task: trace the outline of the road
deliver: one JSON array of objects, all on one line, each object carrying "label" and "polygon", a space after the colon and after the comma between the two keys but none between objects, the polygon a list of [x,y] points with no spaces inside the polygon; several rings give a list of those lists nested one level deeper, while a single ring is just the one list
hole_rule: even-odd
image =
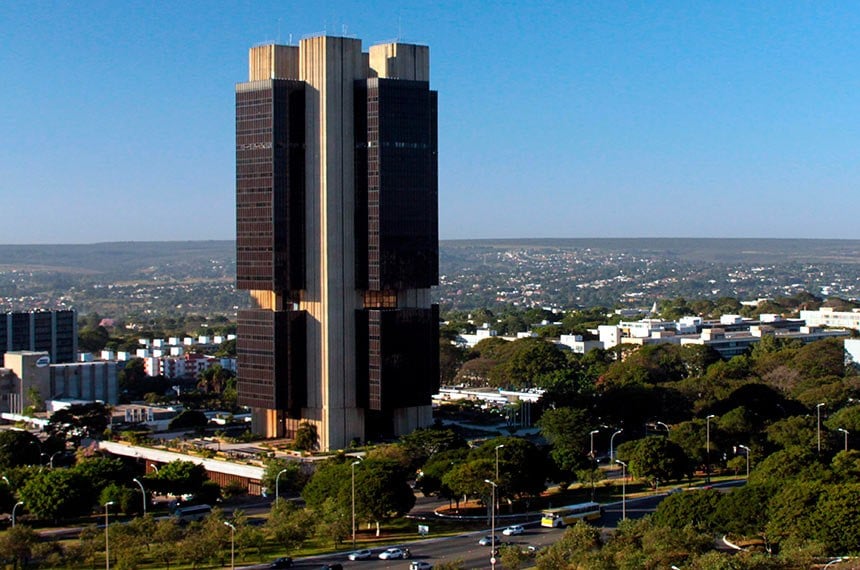
[{"label": "road", "polygon": [[[489,535],[489,529],[458,536],[403,543],[412,553],[412,560],[424,560],[434,565],[444,561],[461,560],[467,569],[490,569],[490,547],[479,546],[478,541],[482,536]],[[361,561],[347,561],[345,552],[340,554],[297,560],[294,568],[317,568],[324,562],[337,562],[343,565],[344,569],[355,569],[376,570],[387,569],[408,570],[410,560],[399,560],[385,561],[376,559]],[[534,523],[526,526],[526,534],[513,537],[505,537],[497,530],[499,538],[524,547],[528,545],[544,547],[557,541],[564,531],[560,529],[543,528]],[[639,518],[653,511],[665,495],[659,495],[631,499],[626,502],[627,518]],[[620,503],[612,503],[606,506],[602,521],[605,531],[612,531],[622,517],[622,507]],[[264,565],[245,567],[249,569],[263,569]],[[375,556],[385,548],[377,548],[373,550]],[[501,570],[501,565],[497,563],[497,568]]]}]

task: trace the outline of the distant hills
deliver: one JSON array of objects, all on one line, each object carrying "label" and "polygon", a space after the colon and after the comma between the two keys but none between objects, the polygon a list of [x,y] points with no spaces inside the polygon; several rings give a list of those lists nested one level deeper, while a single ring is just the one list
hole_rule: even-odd
[{"label": "distant hills", "polygon": [[[649,304],[656,298],[733,296],[740,298],[790,294],[802,289],[818,295],[856,298],[860,293],[860,240],[649,238],[580,238],[550,239],[444,240],[440,242],[440,285],[434,293],[444,308],[470,308],[506,303],[567,307],[575,306]],[[195,311],[230,314],[246,303],[247,295],[232,288],[235,275],[235,242],[224,241],[116,242],[67,245],[0,245],[0,309],[71,305],[83,311],[115,312],[120,310]]]}]

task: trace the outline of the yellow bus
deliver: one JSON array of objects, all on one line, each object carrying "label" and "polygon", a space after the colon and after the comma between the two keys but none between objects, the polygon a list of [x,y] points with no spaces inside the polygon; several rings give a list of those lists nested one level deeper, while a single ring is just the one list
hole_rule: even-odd
[{"label": "yellow bus", "polygon": [[574,524],[579,520],[589,521],[599,519],[602,515],[602,509],[599,503],[593,502],[586,502],[542,511],[541,522],[541,526],[552,528],[559,528],[567,525]]}]

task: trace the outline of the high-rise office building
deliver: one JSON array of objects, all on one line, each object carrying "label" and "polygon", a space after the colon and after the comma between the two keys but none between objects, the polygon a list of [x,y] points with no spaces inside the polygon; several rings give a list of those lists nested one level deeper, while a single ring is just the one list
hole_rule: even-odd
[{"label": "high-rise office building", "polygon": [[78,331],[76,310],[45,310],[39,311],[0,313],[0,363],[2,363],[2,353],[14,351],[45,351],[49,353],[50,361],[56,363],[68,363],[75,362],[77,354],[77,341]]},{"label": "high-rise office building", "polygon": [[430,396],[438,389],[438,307],[431,303],[430,289],[438,280],[437,94],[429,88],[429,47],[399,43],[372,46],[365,54],[358,39],[322,36],[302,40],[299,46],[265,45],[250,49],[248,82],[236,85],[237,286],[250,292],[254,308],[239,312],[237,348],[240,403],[253,407],[254,432],[270,437],[292,436],[300,423],[307,420],[316,426],[322,449],[342,448],[353,442],[399,435],[432,423]]}]

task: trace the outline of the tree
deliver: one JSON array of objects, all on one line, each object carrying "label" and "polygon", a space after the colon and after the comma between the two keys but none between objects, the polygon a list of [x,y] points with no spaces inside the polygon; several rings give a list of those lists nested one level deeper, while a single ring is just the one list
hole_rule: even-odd
[{"label": "tree", "polygon": [[415,503],[415,496],[407,481],[408,473],[402,466],[395,462],[390,461],[366,459],[356,473],[355,491],[356,511],[363,518],[373,521],[376,525],[376,535],[380,535],[380,523],[396,517],[403,516],[411,510]]},{"label": "tree", "polygon": [[33,529],[25,525],[19,524],[0,535],[0,560],[13,563],[13,569],[17,569],[19,565],[22,569],[27,565],[32,555],[32,550],[39,538]]},{"label": "tree", "polygon": [[118,372],[118,383],[121,390],[135,393],[139,393],[139,387],[147,377],[145,369],[145,361],[141,358],[133,358],[126,363],[124,368]]},{"label": "tree", "polygon": [[83,437],[94,438],[101,438],[109,424],[109,411],[103,403],[97,402],[82,404],[73,404],[67,408],[56,411],[51,415],[49,424],[46,429],[48,433],[67,441],[71,441],[78,447]]},{"label": "tree", "polygon": [[101,326],[96,326],[92,328],[79,329],[78,340],[79,350],[87,352],[95,353],[104,349],[110,338],[109,333],[105,327]]},{"label": "tree", "polygon": [[98,495],[108,486],[117,483],[131,483],[132,476],[121,459],[95,456],[80,460],[72,469],[88,480],[94,492]]},{"label": "tree", "polygon": [[493,460],[485,459],[480,459],[466,462],[455,466],[442,477],[442,484],[453,492],[456,497],[480,497],[485,504],[489,504],[491,495],[491,487],[484,481],[493,479],[495,475]]},{"label": "tree", "polygon": [[769,540],[779,543],[793,542],[798,543],[808,540],[816,535],[811,516],[823,491],[824,487],[820,482],[791,480],[782,483],[770,501],[768,506],[765,533]]},{"label": "tree", "polygon": [[16,430],[2,430],[0,433],[0,469],[6,469],[18,466],[27,465],[31,465],[40,463],[40,440],[35,436],[29,432]]},{"label": "tree", "polygon": [[453,383],[458,371],[463,363],[466,359],[466,351],[445,339],[440,339],[439,346],[440,370],[440,382],[443,386]]},{"label": "tree", "polygon": [[817,431],[816,428],[816,418],[812,417],[798,416],[794,416],[772,423],[766,430],[768,441],[785,449],[792,447],[809,447],[815,444]]},{"label": "tree", "polygon": [[313,451],[319,448],[319,438],[316,426],[308,421],[301,422],[296,431],[294,445],[294,449],[302,451]]},{"label": "tree", "polygon": [[577,560],[581,560],[585,555],[601,547],[600,534],[598,529],[589,525],[582,520],[566,529],[562,538],[539,553],[536,561],[538,570],[557,570],[567,568],[577,568],[571,564]]},{"label": "tree", "polygon": [[773,484],[747,484],[723,496],[717,506],[715,517],[721,530],[741,536],[750,536],[763,534],[767,520],[763,513],[767,513],[768,504],[776,489]]},{"label": "tree", "polygon": [[159,493],[178,495],[199,493],[204,483],[208,478],[204,466],[188,461],[176,460],[166,464],[157,471],[146,476],[147,488]]},{"label": "tree", "polygon": [[301,469],[301,464],[296,461],[282,458],[272,458],[265,461],[265,467],[261,484],[270,494],[276,490],[282,494],[294,493],[300,491],[306,481],[306,478]]},{"label": "tree", "polygon": [[287,552],[293,551],[301,547],[304,542],[314,534],[316,523],[316,519],[310,511],[299,507],[292,501],[282,500],[274,503],[270,516],[266,524],[266,530],[275,542]]},{"label": "tree", "polygon": [[525,338],[516,340],[508,345],[503,358],[490,372],[490,379],[494,385],[504,387],[529,387],[533,385],[536,378],[544,374],[566,368],[567,360],[563,352],[555,345],[541,338]]},{"label": "tree", "polygon": [[[224,368],[219,364],[214,364],[198,374],[198,381],[197,388],[205,392],[209,392],[218,394],[222,393],[227,386],[229,380],[235,376],[233,372]],[[235,342],[235,340],[226,342]]]},{"label": "tree", "polygon": [[38,472],[19,490],[19,497],[31,512],[42,518],[56,521],[62,518],[71,517],[87,513],[95,502],[95,495],[89,481],[75,470],[57,469]]},{"label": "tree", "polygon": [[720,492],[715,490],[693,490],[685,492],[671,494],[659,504],[653,516],[655,524],[677,529],[690,525],[698,531],[705,532],[717,530],[714,518],[721,496]]},{"label": "tree", "polygon": [[560,408],[546,411],[537,423],[543,437],[553,446],[550,455],[560,470],[571,476],[579,468],[585,465],[586,461],[587,446],[591,423],[585,411],[572,408]]},{"label": "tree", "polygon": [[153,557],[165,565],[168,570],[172,561],[178,558],[179,543],[183,535],[183,532],[177,519],[172,517],[162,518],[156,521],[152,536],[155,546],[152,551]]},{"label": "tree", "polygon": [[680,446],[662,436],[650,436],[645,438],[623,443],[617,449],[618,456],[629,463],[629,471],[633,476],[647,480],[654,487],[661,481],[672,481],[680,479],[691,472],[689,460]]},{"label": "tree", "polygon": [[317,527],[322,537],[331,539],[336,549],[349,536],[351,528],[351,521],[349,507],[338,501],[333,498],[326,498],[315,510],[318,514],[318,523]]},{"label": "tree", "polygon": [[856,551],[857,547],[860,542],[860,510],[856,509],[860,501],[860,484],[848,484],[846,485],[830,485],[825,488],[817,503],[817,507],[812,513],[812,525],[816,532],[816,537],[825,544],[830,552],[843,553]]},{"label": "tree", "polygon": [[331,499],[340,505],[349,505],[351,498],[351,467],[344,457],[337,457],[332,459],[317,463],[315,471],[308,482],[302,490],[302,497],[311,509],[320,510],[327,499]]},{"label": "tree", "polygon": [[468,447],[465,439],[452,429],[420,428],[400,437],[400,442],[404,447],[411,460],[411,466],[416,469],[425,463],[429,458],[435,454],[457,449],[464,449]]},{"label": "tree", "polygon": [[[499,460],[498,499],[512,499],[537,496],[546,489],[547,459],[544,452],[533,443],[522,438],[510,437],[498,437],[485,442],[470,453],[470,460],[476,460],[483,459],[495,462],[496,447],[500,445],[505,446],[498,450]],[[495,473],[490,479],[495,480]]]},{"label": "tree", "polygon": [[168,430],[199,429],[204,427],[208,424],[208,419],[202,411],[196,410],[183,410],[168,423]]}]

